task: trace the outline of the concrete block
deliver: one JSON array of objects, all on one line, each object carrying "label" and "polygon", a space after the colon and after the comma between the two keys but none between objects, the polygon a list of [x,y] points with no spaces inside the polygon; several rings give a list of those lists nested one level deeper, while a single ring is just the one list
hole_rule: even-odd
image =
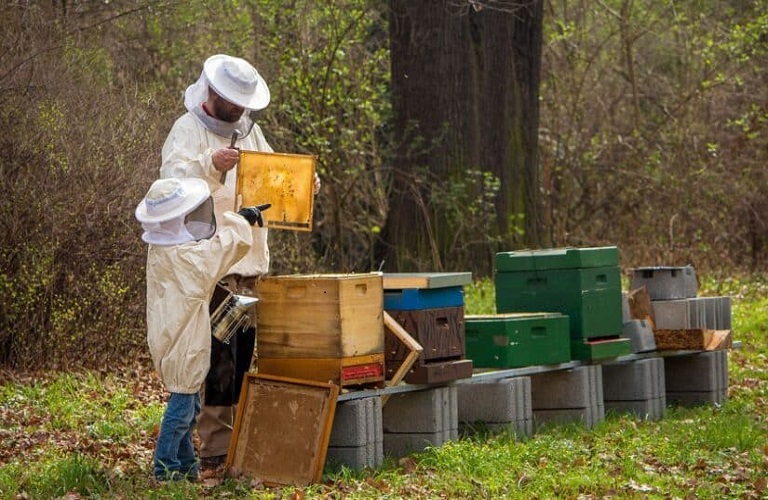
[{"label": "concrete block", "polygon": [[343,465],[358,470],[366,467],[375,468],[383,464],[383,437],[381,397],[372,397],[345,401],[337,404],[326,460],[327,464],[336,469]]},{"label": "concrete block", "polygon": [[634,269],[631,284],[632,291],[645,285],[651,300],[668,300],[689,298],[697,296],[698,286],[694,268],[690,266],[683,267],[644,267]]},{"label": "concrete block", "polygon": [[[720,330],[731,328],[731,298],[727,296],[719,297],[693,297],[667,300],[657,299],[653,300],[651,305],[656,328],[665,329],[681,329],[700,328]],[[626,302],[626,293],[623,298]],[[625,318],[624,323],[630,320]]]},{"label": "concrete block", "polygon": [[664,362],[663,358],[647,358],[643,359],[602,365],[603,394],[606,407],[608,407],[608,401],[639,401],[663,398],[666,392]]},{"label": "concrete block", "polygon": [[606,412],[631,413],[641,419],[657,420],[664,417],[666,406],[666,394],[664,360],[660,357],[643,359],[603,365],[603,375],[604,403]]},{"label": "concrete block", "polygon": [[664,358],[665,362],[666,395],[667,403],[684,406],[691,406],[703,404],[720,404],[726,401],[728,389],[727,351],[712,351]]},{"label": "concrete block", "polygon": [[696,392],[701,391],[706,392],[727,389],[728,385],[727,358],[727,351],[722,350],[674,356],[664,357],[666,392]]},{"label": "concrete block", "polygon": [[531,382],[529,377],[518,377],[485,383],[461,385],[457,386],[458,406],[458,422],[469,422],[506,423],[531,418]]},{"label": "concrete block", "polygon": [[726,330],[731,328],[731,302],[730,297],[725,296],[721,297],[697,297],[685,299],[652,301],[652,305],[656,327],[662,329],[685,329],[698,328],[718,330]]},{"label": "concrete block", "polygon": [[582,408],[591,407],[603,403],[602,365],[586,365],[570,369],[531,375],[532,410]]},{"label": "concrete block", "polygon": [[531,384],[529,377],[516,377],[485,383],[462,385],[457,385],[458,413],[459,429],[464,433],[473,433],[481,429],[492,431],[507,430],[519,436],[529,437],[532,433]]},{"label": "concrete block", "polygon": [[646,320],[634,319],[624,322],[621,337],[629,339],[631,344],[631,351],[634,353],[648,352],[656,350],[656,345],[652,327]]},{"label": "concrete block", "polygon": [[447,429],[457,429],[457,415],[458,409],[456,391],[456,386],[438,387],[425,390],[391,395],[384,407],[382,413],[384,433],[395,433],[399,432],[410,433],[428,433],[441,432]]},{"label": "concrete block", "polygon": [[731,298],[727,296],[719,297],[700,297],[689,299],[689,320],[690,328],[702,328],[720,330],[726,330],[731,329]]},{"label": "concrete block", "polygon": [[692,307],[689,299],[681,299],[677,300],[658,300],[652,302],[652,306],[655,324],[657,329],[684,329],[693,328],[691,318],[696,316],[697,310],[695,306]]},{"label": "concrete block", "polygon": [[364,446],[372,442],[381,441],[382,437],[381,398],[377,397],[368,398],[345,401],[337,404],[332,429],[329,446],[350,447]]},{"label": "concrete block", "polygon": [[732,321],[731,296],[723,296],[718,298],[717,307],[718,309],[719,325],[718,329],[730,330],[732,327]]},{"label": "concrete block", "polygon": [[429,446],[442,446],[446,441],[458,439],[458,406],[456,385],[447,387],[438,387],[420,391],[392,395],[384,406],[382,414],[384,454],[395,456],[402,456],[412,452],[420,451]]},{"label": "concrete block", "polygon": [[593,426],[604,419],[604,412],[602,370],[602,365],[586,365],[571,369],[531,375],[532,407],[534,426],[538,427],[545,424],[572,422],[579,422],[588,427]]}]

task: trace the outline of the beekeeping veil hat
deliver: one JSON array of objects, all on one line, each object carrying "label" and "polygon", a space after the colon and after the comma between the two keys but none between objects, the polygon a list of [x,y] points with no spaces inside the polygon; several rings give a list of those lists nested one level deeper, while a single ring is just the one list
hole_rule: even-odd
[{"label": "beekeeping veil hat", "polygon": [[212,200],[207,183],[200,179],[188,178],[186,179],[159,179],[152,184],[144,198],[136,208],[135,215],[145,231],[141,238],[148,243],[158,245],[175,245],[210,237],[214,234],[216,226]]},{"label": "beekeeping veil hat", "polygon": [[244,59],[222,54],[218,54],[208,58],[205,62],[200,78],[185,91],[185,104],[188,110],[197,107],[208,98],[208,89],[209,85],[223,98],[232,103],[247,110],[260,110],[266,108],[270,101],[270,92],[265,81],[251,64]]},{"label": "beekeeping veil hat", "polygon": [[231,138],[233,131],[252,130],[253,116],[249,113],[244,113],[236,123],[225,122],[210,116],[203,110],[202,105],[209,97],[208,92],[209,86],[221,97],[234,104],[252,112],[266,108],[270,101],[270,93],[266,83],[253,66],[243,59],[226,55],[219,54],[210,57],[205,61],[201,75],[196,82],[188,87],[185,92],[185,106],[188,111],[197,118],[206,129],[222,137]]}]

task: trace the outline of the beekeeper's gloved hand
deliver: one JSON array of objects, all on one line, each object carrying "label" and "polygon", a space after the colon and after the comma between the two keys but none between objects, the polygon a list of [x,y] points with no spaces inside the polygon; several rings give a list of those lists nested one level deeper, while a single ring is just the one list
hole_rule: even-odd
[{"label": "beekeeper's gloved hand", "polygon": [[244,217],[249,223],[252,226],[258,222],[259,227],[263,227],[264,223],[263,218],[261,212],[271,207],[271,204],[264,204],[251,207],[245,207],[238,211],[238,214]]}]

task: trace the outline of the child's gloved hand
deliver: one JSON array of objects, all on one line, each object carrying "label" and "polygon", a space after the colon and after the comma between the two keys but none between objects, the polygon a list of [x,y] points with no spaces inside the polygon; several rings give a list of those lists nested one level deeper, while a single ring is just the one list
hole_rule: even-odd
[{"label": "child's gloved hand", "polygon": [[261,212],[271,207],[271,204],[262,204],[257,206],[241,208],[237,213],[245,218],[249,223],[252,226],[258,222],[259,227],[263,227],[264,223],[263,218]]}]

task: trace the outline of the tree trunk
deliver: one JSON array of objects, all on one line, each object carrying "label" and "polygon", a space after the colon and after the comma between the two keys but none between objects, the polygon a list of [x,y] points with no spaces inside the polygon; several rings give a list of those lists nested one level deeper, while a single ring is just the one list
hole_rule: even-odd
[{"label": "tree trunk", "polygon": [[[537,162],[538,96],[542,33],[542,5],[540,1],[494,1],[490,7],[449,0],[391,0],[390,32],[393,104],[397,145],[390,209],[379,255],[386,260],[385,270],[446,270],[471,264],[473,269],[491,271],[493,252],[523,245],[534,246],[540,241]],[[467,237],[457,243],[455,236],[461,224],[461,215],[451,217],[446,207],[452,202],[441,197],[456,195],[450,190],[466,179],[469,169],[493,173],[501,183],[495,203],[497,223],[479,235],[464,228]],[[456,259],[456,250],[469,239],[480,241],[471,251]],[[469,198],[481,196],[484,188],[481,183],[466,189],[474,189]]]}]

